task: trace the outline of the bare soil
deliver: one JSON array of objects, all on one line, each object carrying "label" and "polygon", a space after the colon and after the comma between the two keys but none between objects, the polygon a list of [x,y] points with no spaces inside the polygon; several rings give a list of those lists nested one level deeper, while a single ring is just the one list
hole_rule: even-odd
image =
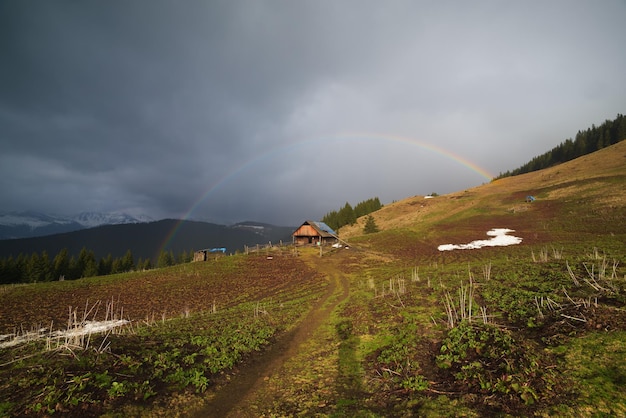
[{"label": "bare soil", "polygon": [[[227,264],[227,258],[195,264],[193,269],[163,273],[159,270],[151,270],[139,276],[135,275],[130,279],[122,275],[117,278],[113,276],[101,280],[91,279],[69,282],[57,282],[9,287],[3,292],[0,307],[0,334],[13,332],[23,328],[27,330],[36,325],[58,329],[64,329],[68,320],[68,308],[77,309],[79,318],[97,302],[102,302],[103,306],[97,311],[94,320],[103,320],[105,314],[104,303],[113,300],[116,306],[123,308],[123,317],[131,321],[158,320],[179,316],[183,314],[211,310],[213,303],[219,309],[237,305],[243,297],[259,299],[269,295],[276,295],[295,286],[308,286],[312,284],[312,270],[304,268],[301,260],[288,256],[274,257],[270,262],[263,256],[250,256],[240,260],[240,264],[233,266]],[[222,275],[231,278],[230,283],[220,279]],[[62,287],[71,286],[69,290]]]}]

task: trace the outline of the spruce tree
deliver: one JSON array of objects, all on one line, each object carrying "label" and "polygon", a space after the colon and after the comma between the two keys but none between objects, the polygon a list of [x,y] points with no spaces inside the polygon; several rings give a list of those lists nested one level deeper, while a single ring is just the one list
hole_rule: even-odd
[{"label": "spruce tree", "polygon": [[98,266],[95,260],[89,260],[86,264],[83,272],[82,277],[93,277],[98,276],[99,272]]},{"label": "spruce tree", "polygon": [[26,282],[31,283],[35,283],[41,281],[41,274],[42,276],[40,256],[37,252],[32,253],[26,268]]},{"label": "spruce tree", "polygon": [[0,269],[0,284],[4,284],[15,283],[19,282],[18,275],[19,277],[17,270],[15,261],[11,255],[6,259],[2,259],[2,266]]},{"label": "spruce tree", "polygon": [[111,270],[111,274],[115,274],[124,272],[123,268],[123,264],[121,259],[120,258],[116,258],[114,259],[113,260]]},{"label": "spruce tree", "polygon": [[338,211],[334,210],[325,215],[322,219],[322,222],[326,223],[329,227],[335,230],[339,229],[342,225],[340,225],[339,220]]},{"label": "spruce tree", "polygon": [[100,276],[108,275],[112,273],[112,269],[113,259],[111,254],[109,253],[106,258],[101,258],[98,265],[98,271]]},{"label": "spruce tree", "polygon": [[342,226],[349,225],[353,225],[356,221],[356,217],[353,209],[350,204],[347,201],[346,203],[342,209],[340,209],[339,213],[340,227]]},{"label": "spruce tree", "polygon": [[83,272],[79,270],[78,262],[76,258],[77,257],[71,256],[69,261],[68,274],[66,278],[66,279],[73,280],[78,279],[82,273]]},{"label": "spruce tree", "polygon": [[122,259],[122,271],[125,272],[131,271],[134,269],[135,265],[133,256],[131,251],[129,248]]},{"label": "spruce tree", "polygon": [[17,257],[15,261],[15,283],[23,283],[27,281],[27,273],[28,257],[21,253]]},{"label": "spruce tree", "polygon": [[378,226],[377,226],[374,218],[372,215],[368,215],[366,219],[366,222],[363,230],[365,234],[375,233],[379,231]]},{"label": "spruce tree", "polygon": [[48,254],[45,250],[42,253],[40,260],[41,266],[41,273],[40,280],[48,282],[54,280],[53,268],[52,263]]},{"label": "spruce tree", "polygon": [[158,262],[157,266],[160,268],[166,267],[174,265],[174,259],[172,253],[164,250],[162,250],[160,256],[159,254]]},{"label": "spruce tree", "polygon": [[69,268],[69,254],[67,248],[63,248],[54,258],[53,263],[53,280],[59,280],[63,276],[69,276],[70,273]]},{"label": "spruce tree", "polygon": [[151,270],[152,268],[152,263],[150,259],[151,258],[146,258],[143,263],[141,268],[143,269],[141,270]]}]

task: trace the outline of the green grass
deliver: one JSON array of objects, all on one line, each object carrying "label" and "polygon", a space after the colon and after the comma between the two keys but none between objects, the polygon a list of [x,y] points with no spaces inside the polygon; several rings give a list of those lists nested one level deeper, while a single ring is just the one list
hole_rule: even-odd
[{"label": "green grass", "polygon": [[[0,368],[0,374],[4,380],[23,390],[4,394],[14,405],[13,410],[23,413],[62,413],[80,404],[88,403],[97,404],[104,402],[115,405],[117,399],[144,401],[158,394],[167,388],[180,389],[189,388],[197,392],[205,391],[210,382],[210,377],[221,371],[230,369],[248,353],[259,350],[266,345],[279,329],[267,323],[265,319],[253,318],[251,310],[237,310],[220,315],[169,320],[162,324],[138,328],[132,335],[116,335],[107,337],[112,345],[110,351],[101,352],[68,348],[51,352],[43,350],[35,344],[21,348],[21,352],[39,351],[35,355],[14,363],[10,370]],[[238,321],[228,320],[228,316],[242,318]],[[99,345],[100,337],[94,339],[94,347]]]},{"label": "green grass", "polygon": [[[451,262],[430,258],[419,265],[419,280],[411,281],[413,269],[401,251],[396,260],[364,269],[354,275],[350,300],[345,303],[343,314],[354,338],[358,337],[359,353],[372,399],[401,391],[404,395],[385,406],[392,409],[397,407],[414,408],[422,416],[445,416],[447,406],[454,404],[471,417],[473,408],[483,414],[541,414],[543,410],[568,412],[577,376],[569,373],[569,366],[543,350],[547,340],[553,345],[585,334],[585,329],[573,320],[577,332],[555,338],[551,333],[552,324],[565,319],[549,308],[548,299],[564,308],[570,304],[564,292],[578,301],[597,295],[590,286],[575,286],[567,271],[566,262],[575,266],[576,275],[588,274],[582,267],[584,263],[598,267],[604,258],[624,256],[612,237],[599,239],[594,242],[555,244],[551,246],[496,248],[473,254],[468,259]],[[475,310],[479,304],[487,309],[489,320],[498,325],[486,327],[490,332],[477,332],[480,328],[459,328],[446,332],[443,296],[448,291],[455,299],[459,286],[469,283],[470,277],[475,287]],[[455,368],[448,385],[431,385],[432,374],[424,356],[419,354],[428,340],[439,339],[448,348],[438,353],[437,366],[442,370]],[[616,283],[617,293],[601,296],[605,303],[623,305],[622,295],[626,293],[625,268],[619,263]],[[398,295],[389,291],[389,279],[402,278],[406,284],[406,292]],[[446,388],[453,393],[461,386],[465,395],[438,398],[429,389]],[[616,385],[607,387],[608,402],[620,396],[621,387]],[[531,252],[538,253],[545,249],[547,262],[533,262]],[[410,235],[392,231],[387,233],[401,239],[410,239]],[[402,242],[384,250],[393,254],[395,248],[407,248]],[[588,408],[597,400],[591,397],[580,402]],[[601,250],[593,244],[607,244],[608,250]],[[613,378],[619,382],[623,374],[616,372]],[[616,355],[613,360],[624,364],[624,360]],[[471,332],[476,332],[476,338],[467,340]],[[612,412],[621,412],[618,402]],[[488,265],[490,269],[488,276],[485,269]],[[620,344],[617,336],[614,344]],[[387,293],[383,296],[383,285]]]},{"label": "green grass", "polygon": [[575,410],[582,416],[626,416],[626,399],[625,395],[626,381],[626,331],[618,332],[595,332],[569,341],[564,345],[554,348],[554,352],[561,356],[566,376],[576,382],[577,398],[575,405],[569,412],[573,415]]},{"label": "green grass", "polygon": [[[222,303],[218,310],[192,311],[178,316],[163,318],[159,316],[147,322],[138,321],[115,334],[92,336],[89,347],[62,346],[47,351],[45,341],[39,340],[8,349],[0,349],[0,380],[1,415],[30,415],[65,414],[87,406],[86,415],[98,415],[112,409],[134,406],[140,410],[154,399],[164,399],[176,393],[202,394],[245,358],[274,341],[278,335],[292,329],[324,289],[324,282],[310,278],[298,286],[290,285],[279,288],[259,300],[256,292],[229,286],[225,288],[241,301],[228,307]],[[170,277],[189,277],[197,281],[211,277],[216,288],[237,278],[233,273],[245,263],[235,259],[219,266],[203,263],[178,266],[153,272],[157,277],[155,285],[159,291],[170,293],[177,289],[165,286],[172,283]],[[51,284],[30,288],[31,292],[41,290],[45,295],[59,295],[85,287],[106,286],[125,280],[131,285],[138,280],[145,280],[143,272],[119,276],[83,280],[67,283]],[[260,264],[259,284],[268,283],[264,264]]]}]

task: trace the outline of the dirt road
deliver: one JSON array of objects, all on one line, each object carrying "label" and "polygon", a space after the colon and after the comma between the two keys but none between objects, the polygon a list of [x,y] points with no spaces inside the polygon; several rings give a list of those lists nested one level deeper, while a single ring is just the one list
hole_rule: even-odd
[{"label": "dirt road", "polygon": [[271,403],[275,394],[267,387],[269,382],[275,374],[280,373],[284,364],[295,356],[303,345],[309,341],[320,327],[329,321],[333,310],[349,296],[349,280],[335,267],[339,257],[333,256],[318,258],[309,257],[306,261],[327,277],[329,283],[327,292],[315,305],[299,325],[274,344],[270,348],[247,365],[227,384],[220,388],[205,406],[192,416],[199,418],[204,417],[256,417],[259,413],[259,404]]}]

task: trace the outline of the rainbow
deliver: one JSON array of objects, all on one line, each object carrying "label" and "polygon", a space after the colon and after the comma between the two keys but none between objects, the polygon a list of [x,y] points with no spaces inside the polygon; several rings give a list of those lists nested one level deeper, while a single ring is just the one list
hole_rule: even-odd
[{"label": "rainbow", "polygon": [[327,144],[332,142],[353,141],[388,142],[403,143],[419,147],[423,149],[451,160],[463,166],[476,173],[486,181],[490,181],[495,177],[490,172],[467,159],[450,151],[432,144],[403,136],[373,133],[342,133],[298,141],[288,144],[276,147],[264,153],[254,156],[231,170],[225,175],[211,184],[207,190],[192,205],[166,237],[163,243],[159,248],[159,253],[164,250],[175,235],[183,221],[187,220],[200,204],[205,201],[208,197],[226,184],[246,171],[264,162],[303,147],[314,145],[318,146]]}]

